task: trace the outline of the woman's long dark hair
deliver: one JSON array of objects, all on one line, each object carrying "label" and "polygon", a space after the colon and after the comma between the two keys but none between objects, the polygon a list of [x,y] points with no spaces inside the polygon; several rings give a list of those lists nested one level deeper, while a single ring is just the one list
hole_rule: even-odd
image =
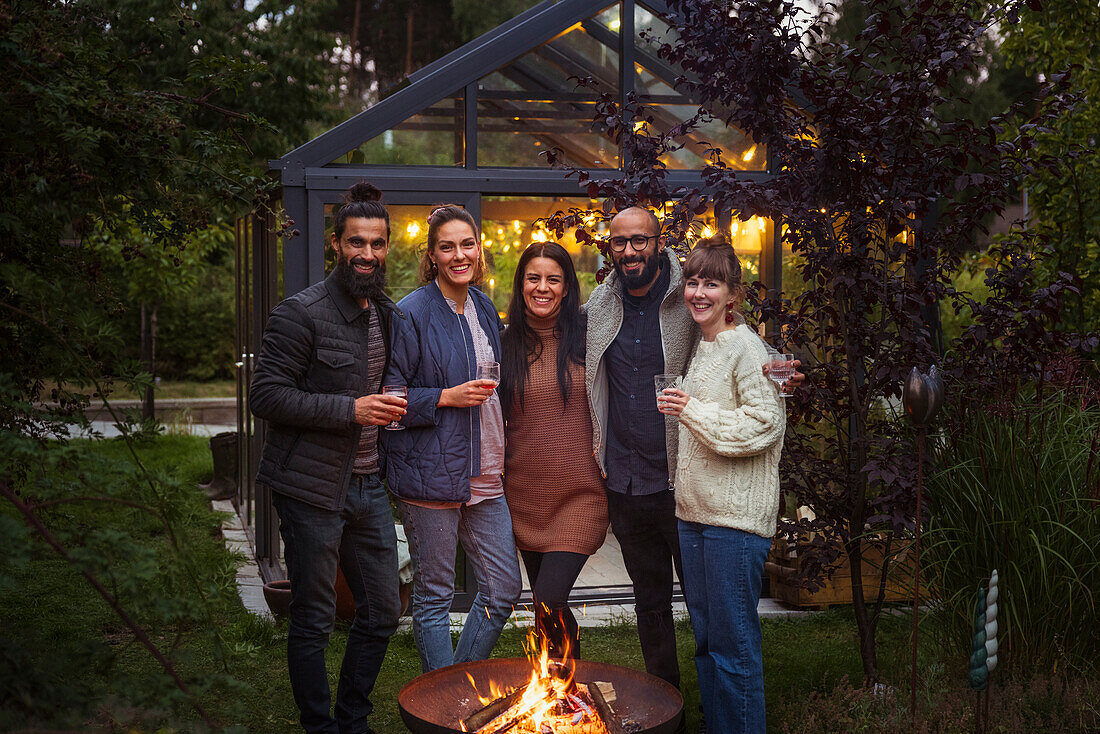
[{"label": "woman's long dark hair", "polygon": [[566,289],[558,315],[556,330],[559,341],[557,352],[557,375],[563,403],[567,402],[571,386],[570,364],[584,364],[585,346],[585,325],[580,310],[579,283],[571,256],[561,245],[551,242],[530,244],[519,259],[514,275],[512,295],[508,310],[509,325],[502,338],[501,390],[505,409],[522,404],[530,366],[541,356],[543,345],[540,336],[528,324],[523,292],[523,286],[528,264],[535,258],[544,257],[556,262],[562,269]]}]

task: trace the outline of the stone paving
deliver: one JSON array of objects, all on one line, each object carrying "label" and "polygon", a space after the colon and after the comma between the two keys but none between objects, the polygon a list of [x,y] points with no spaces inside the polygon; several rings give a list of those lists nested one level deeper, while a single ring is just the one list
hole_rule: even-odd
[{"label": "stone paving", "polygon": [[[214,510],[226,514],[221,527],[228,548],[241,554],[245,560],[237,572],[237,586],[243,604],[250,611],[268,619],[272,618],[263,595],[263,581],[255,561],[254,544],[249,532],[243,525],[230,500],[212,502]],[[590,560],[577,585],[611,586],[629,582],[622,567],[619,545],[609,533],[608,540],[598,554]],[[616,623],[635,623],[634,606],[626,604],[576,604],[573,611],[581,627],[596,627]],[[761,618],[782,618],[807,616],[814,612],[791,608],[773,599],[761,599],[758,609]],[[521,605],[513,614],[508,624],[523,627],[533,624],[533,614],[529,606]],[[451,613],[452,628],[460,629],[467,614]],[[683,601],[673,604],[674,613],[678,618],[688,616]],[[411,628],[411,617],[405,616],[398,631]],[[524,589],[529,592],[530,587],[524,572]]]}]

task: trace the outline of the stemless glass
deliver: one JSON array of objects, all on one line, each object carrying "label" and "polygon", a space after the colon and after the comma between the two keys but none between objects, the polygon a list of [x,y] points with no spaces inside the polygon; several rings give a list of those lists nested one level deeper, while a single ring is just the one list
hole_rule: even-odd
[{"label": "stemless glass", "polygon": [[779,395],[784,398],[794,396],[793,392],[788,390],[787,385],[789,379],[793,372],[793,367],[794,355],[790,353],[769,353],[766,363],[768,367],[768,377],[779,386]]},{"label": "stemless glass", "polygon": [[668,388],[680,388],[682,384],[682,376],[673,374],[659,374],[654,376],[654,380],[657,403],[658,410],[660,410],[662,400],[665,396],[663,391]]},{"label": "stemless glass", "polygon": [[[392,395],[403,398],[407,398],[407,387],[403,385],[382,386],[382,395]],[[385,430],[404,430],[406,427],[402,425],[396,420],[384,426]]]},{"label": "stemless glass", "polygon": [[500,364],[494,361],[488,362],[480,362],[477,366],[476,379],[481,380],[491,380],[495,386],[499,384],[500,380]]}]

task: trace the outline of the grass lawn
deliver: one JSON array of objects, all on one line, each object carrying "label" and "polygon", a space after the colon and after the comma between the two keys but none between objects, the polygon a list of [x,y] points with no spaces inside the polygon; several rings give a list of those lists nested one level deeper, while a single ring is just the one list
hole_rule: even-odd
[{"label": "grass lawn", "polygon": [[[209,398],[234,398],[236,394],[236,380],[219,380],[202,382],[190,381],[165,381],[158,383],[155,392],[155,399],[161,400],[170,399]],[[133,390],[127,385],[120,382],[114,384],[110,396],[111,400],[138,400],[144,398],[144,393]],[[51,383],[44,391],[43,395],[48,397],[53,386]],[[89,395],[91,390],[85,390]]]},{"label": "grass lawn", "polygon": [[[26,729],[140,731],[187,731],[199,729],[194,711],[172,693],[157,665],[80,576],[42,546],[27,564],[15,567],[0,557],[0,569],[15,581],[0,590],[0,731]],[[193,626],[151,630],[161,648],[175,647],[174,658],[188,683],[201,692],[200,700],[221,725],[254,732],[300,732],[286,672],[285,627],[265,622],[234,602],[215,606],[211,623],[220,630],[234,684],[207,684],[222,671],[212,640]],[[849,712],[866,694],[845,689],[843,706],[837,706],[836,729],[819,722],[805,729],[806,712],[834,705],[828,698],[845,676],[858,684],[862,677],[850,610],[834,610],[803,619],[764,622],[765,681],[770,731],[918,731],[904,726],[895,729],[861,725],[859,715]],[[419,672],[419,661],[410,632],[394,636],[373,697],[376,708],[371,723],[382,734],[404,732],[395,700],[400,687]],[[196,483],[212,470],[205,438],[165,435],[140,449],[148,463]],[[232,583],[233,560],[217,534],[219,520],[197,490],[188,500],[187,541],[203,561],[218,569],[219,583]],[[584,657],[639,668],[643,666],[634,626],[625,622],[582,631]],[[908,620],[903,616],[888,616],[881,625],[879,657],[886,679],[904,691],[908,668]],[[690,624],[680,621],[677,631],[689,724],[696,722],[698,701]],[[154,523],[140,521],[131,510],[113,508],[94,516],[98,522],[116,522],[119,531],[161,548],[165,540]],[[938,669],[949,687],[958,689],[966,656],[957,655],[959,671],[945,674],[932,651],[922,651],[922,676]],[[340,625],[329,644],[328,668],[333,691],[346,641],[346,626]],[[523,629],[507,628],[495,652],[501,657],[522,655]],[[67,516],[53,516],[55,522],[89,522],[77,507]],[[114,455],[122,451],[120,442],[107,441],[93,450]],[[0,510],[0,521],[13,516],[6,506]],[[1051,731],[1089,731],[1085,728],[1060,727]],[[933,730],[966,731],[960,721],[959,727]]]}]

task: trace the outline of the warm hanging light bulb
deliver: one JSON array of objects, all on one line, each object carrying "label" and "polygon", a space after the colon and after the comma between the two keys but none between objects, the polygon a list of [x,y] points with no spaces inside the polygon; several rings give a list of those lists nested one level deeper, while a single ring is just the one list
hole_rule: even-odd
[{"label": "warm hanging light bulb", "polygon": [[414,238],[417,237],[421,230],[420,229],[419,225],[416,221],[412,221],[406,226],[406,231],[409,236]]}]

